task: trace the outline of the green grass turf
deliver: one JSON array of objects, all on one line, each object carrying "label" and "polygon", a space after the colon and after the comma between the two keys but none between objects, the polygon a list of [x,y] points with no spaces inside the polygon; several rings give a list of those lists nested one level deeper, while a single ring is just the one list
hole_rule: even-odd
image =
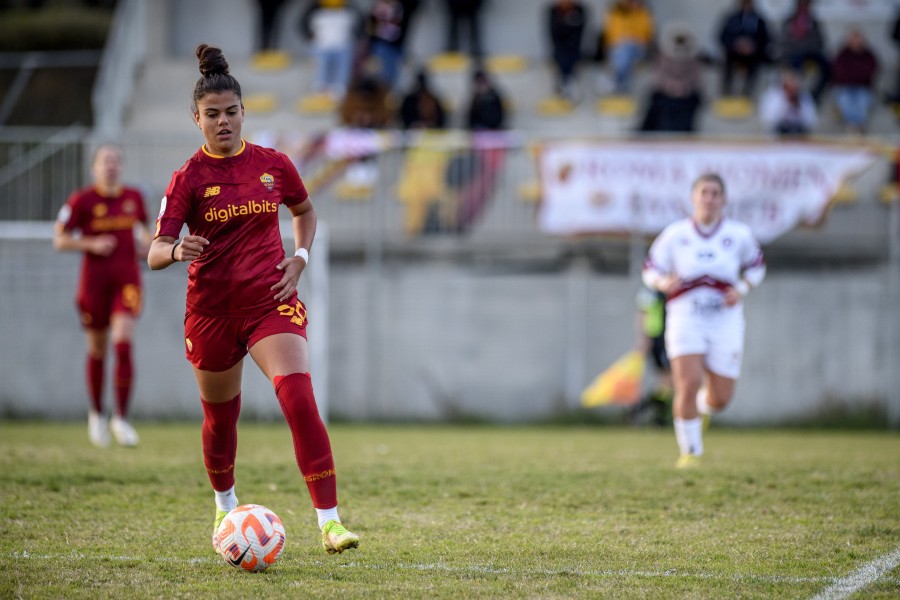
[{"label": "green grass turf", "polygon": [[[199,423],[137,425],[143,441],[137,449],[95,449],[88,444],[85,425],[0,422],[0,598],[191,597],[244,598],[496,598],[500,597],[725,598],[811,598],[860,567],[900,549],[900,436],[884,432],[709,430],[703,469],[687,473],[674,470],[675,444],[671,431],[597,427],[384,426],[336,425],[330,428],[338,472],[341,517],[362,539],[361,548],[330,557],[322,551],[309,498],[296,469],[286,425],[241,423],[237,467],[239,501],[264,504],[282,516],[287,532],[287,546],[277,566],[258,574],[243,573],[214,556],[209,539],[215,506],[201,460]],[[857,597],[896,598],[900,595],[900,572],[897,568],[868,585]]]}]

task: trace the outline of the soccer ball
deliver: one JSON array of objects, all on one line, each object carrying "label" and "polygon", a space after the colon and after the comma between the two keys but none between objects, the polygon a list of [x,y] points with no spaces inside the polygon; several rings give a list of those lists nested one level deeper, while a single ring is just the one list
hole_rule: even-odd
[{"label": "soccer ball", "polygon": [[245,504],[234,509],[225,516],[216,533],[219,552],[227,563],[235,567],[249,571],[261,571],[275,564],[279,558],[284,548],[286,537],[282,521],[274,512],[263,506],[255,504]]}]

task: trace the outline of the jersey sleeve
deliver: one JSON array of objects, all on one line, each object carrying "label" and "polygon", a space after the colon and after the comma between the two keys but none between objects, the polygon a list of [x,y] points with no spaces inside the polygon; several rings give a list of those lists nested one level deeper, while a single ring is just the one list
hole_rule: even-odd
[{"label": "jersey sleeve", "polygon": [[282,203],[288,207],[294,206],[307,200],[309,196],[304,184],[291,160],[284,153],[279,153],[281,159],[283,163],[284,181],[283,196]]},{"label": "jersey sleeve", "polygon": [[74,191],[60,209],[57,216],[57,222],[60,223],[65,231],[72,231],[81,228],[79,205],[80,194]]},{"label": "jersey sleeve", "polygon": [[741,248],[741,276],[745,280],[753,287],[758,286],[765,276],[767,267],[766,266],[763,253],[759,244],[748,227],[745,232],[744,241]]},{"label": "jersey sleeve", "polygon": [[667,227],[652,243],[642,269],[642,281],[644,285],[653,290],[658,290],[657,285],[662,278],[670,274],[672,269],[671,248],[671,230]]},{"label": "jersey sleeve", "polygon": [[181,230],[189,215],[191,194],[190,188],[184,171],[178,171],[174,173],[166,192],[161,201],[160,210],[156,223],[156,229],[154,237],[165,236],[176,238],[180,235]]}]

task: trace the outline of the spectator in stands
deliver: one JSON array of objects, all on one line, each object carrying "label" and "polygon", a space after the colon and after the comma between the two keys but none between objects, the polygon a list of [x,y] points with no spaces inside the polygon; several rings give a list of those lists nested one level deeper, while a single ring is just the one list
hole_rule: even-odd
[{"label": "spectator in stands", "polygon": [[479,67],[474,72],[472,78],[472,90],[467,115],[467,127],[471,130],[499,130],[505,127],[506,116],[503,97],[484,69]]},{"label": "spectator in stands", "polygon": [[860,29],[854,28],[850,32],[843,47],[838,51],[831,65],[832,83],[835,88],[835,99],[843,120],[850,131],[860,134],[864,131],[873,99],[875,79],[879,66],[877,58],[868,45]]},{"label": "spectator in stands", "polygon": [[818,114],[815,102],[809,92],[805,89],[801,75],[790,69],[783,69],[773,84],[763,94],[760,100],[759,113],[761,121],[772,133],[795,136],[808,134],[817,124]]},{"label": "spectator in stands", "polygon": [[[91,168],[93,184],[72,193],[60,212],[55,225],[54,246],[57,250],[83,252],[83,258],[76,303],[87,344],[86,362],[87,386],[90,402],[88,417],[89,440],[96,446],[104,447],[109,444],[110,429],[118,444],[125,446],[138,445],[138,436],[128,421],[133,378],[132,346],[136,324],[142,305],[142,289],[137,257],[148,253],[151,235],[142,194],[135,188],[124,186],[121,181],[122,165],[122,151],[117,145],[103,144],[95,152]],[[115,408],[108,422],[103,401],[105,359],[109,352],[110,340],[115,358]],[[140,245],[135,240],[135,227],[140,227]]]},{"label": "spectator in stands", "polygon": [[431,87],[428,72],[425,68],[421,68],[417,74],[414,85],[402,100],[399,115],[402,127],[406,129],[443,129],[446,125],[446,113],[441,99]]},{"label": "spectator in stands", "polygon": [[364,63],[359,73],[353,76],[347,92],[339,108],[339,118],[341,126],[350,128],[369,129],[382,129],[391,125],[393,112],[390,107],[390,93],[386,84],[381,80],[379,68],[376,60],[370,57]]},{"label": "spectator in stands", "polygon": [[638,61],[647,57],[649,53],[654,34],[654,23],[652,15],[642,0],[616,0],[607,13],[603,27],[603,38],[606,45],[606,54],[613,68],[616,93],[624,94],[629,91],[634,66]]},{"label": "spectator in stands", "polygon": [[656,79],[641,130],[654,131],[691,132],[695,130],[694,122],[696,110],[702,102],[701,83],[701,63],[695,38],[691,30],[686,24],[670,23],[664,30],[661,37],[660,50],[656,63]]},{"label": "spectator in stands", "polygon": [[375,0],[370,10],[367,24],[368,46],[369,54],[377,58],[380,63],[380,76],[392,91],[395,87],[403,61],[405,44],[412,16],[419,4],[419,0]]},{"label": "spectator in stands", "polygon": [[463,21],[467,24],[469,41],[470,54],[477,59],[483,57],[483,49],[481,37],[480,15],[486,0],[444,0],[447,11],[447,34],[445,47],[447,52],[461,52],[460,35],[460,26]]},{"label": "spectator in stands", "polygon": [[779,51],[781,61],[800,73],[804,72],[808,64],[813,64],[817,72],[816,81],[812,89],[812,96],[817,103],[821,100],[822,95],[829,81],[829,62],[825,53],[825,40],[822,30],[818,21],[812,13],[812,0],[796,0],[795,11],[784,21],[781,32]]},{"label": "spectator in stands", "polygon": [[343,0],[311,0],[300,18],[300,29],[303,37],[311,42],[316,66],[313,85],[316,93],[325,93],[338,100],[344,96],[350,77],[355,48],[361,25],[361,12]]},{"label": "spectator in stands", "polygon": [[552,47],[552,56],[556,71],[556,94],[573,102],[577,102],[579,97],[576,75],[576,68],[582,56],[582,40],[587,16],[585,6],[577,0],[556,0],[549,8],[548,24],[549,28],[549,35]]},{"label": "spectator in stands", "polygon": [[258,0],[258,4],[260,11],[260,43],[259,48],[263,51],[271,50],[276,47],[275,40],[275,30],[276,18],[285,0]]},{"label": "spectator in stands", "polygon": [[719,37],[725,56],[722,79],[722,94],[728,96],[733,95],[733,81],[735,69],[743,71],[742,95],[748,97],[752,96],[757,76],[760,66],[769,60],[769,51],[770,37],[766,21],[756,9],[753,0],[739,0],[739,7],[724,18]]}]

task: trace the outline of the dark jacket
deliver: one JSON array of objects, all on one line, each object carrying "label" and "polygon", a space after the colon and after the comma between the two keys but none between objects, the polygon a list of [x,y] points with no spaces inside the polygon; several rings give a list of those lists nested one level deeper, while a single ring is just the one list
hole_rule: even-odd
[{"label": "dark jacket", "polygon": [[754,40],[756,48],[756,57],[765,59],[768,55],[768,47],[770,43],[770,36],[766,22],[756,11],[747,11],[739,10],[726,17],[723,23],[719,38],[727,53],[733,52],[737,40],[744,37]]}]

